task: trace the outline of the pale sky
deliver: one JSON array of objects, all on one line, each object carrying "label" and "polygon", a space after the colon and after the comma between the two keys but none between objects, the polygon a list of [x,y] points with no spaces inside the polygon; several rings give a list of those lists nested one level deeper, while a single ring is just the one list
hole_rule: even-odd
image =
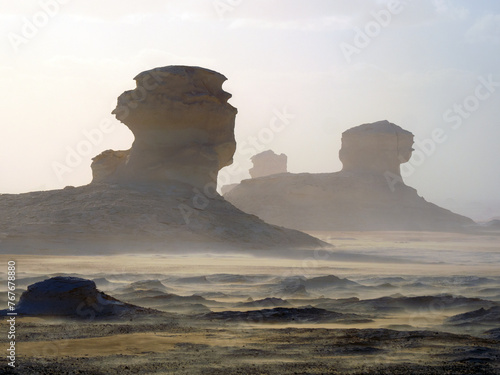
[{"label": "pale sky", "polygon": [[[144,0],[139,2],[118,0],[48,0],[15,2],[0,0],[0,66],[2,119],[0,123],[0,193],[15,193],[83,185],[91,181],[90,158],[107,149],[128,149],[133,141],[132,133],[111,114],[118,96],[124,91],[135,87],[133,77],[141,71],[168,65],[194,65],[216,70],[229,78],[223,88],[234,96],[229,100],[239,111],[236,120],[237,149],[234,168],[221,172],[221,182],[236,182],[249,176],[250,156],[267,148],[288,155],[290,172],[334,172],[342,169],[338,154],[342,132],[357,125],[386,119],[412,132],[421,143],[414,146],[418,151],[403,170],[405,181],[429,201],[444,205],[482,203],[482,216],[500,216],[500,3],[496,0],[300,0]],[[103,136],[94,138],[90,148],[86,134],[100,132]],[[488,202],[497,202],[498,210],[486,209]],[[66,167],[62,173],[55,170],[55,165]]]}]

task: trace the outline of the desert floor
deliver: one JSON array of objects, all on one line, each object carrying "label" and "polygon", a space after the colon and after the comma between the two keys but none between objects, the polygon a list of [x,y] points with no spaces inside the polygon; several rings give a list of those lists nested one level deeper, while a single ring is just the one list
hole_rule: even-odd
[{"label": "desert floor", "polygon": [[[122,301],[154,309],[156,313],[134,316],[95,318],[91,306],[69,319],[50,317],[18,317],[16,327],[16,369],[9,368],[4,357],[0,373],[25,374],[500,374],[500,317],[496,311],[500,303],[500,236],[495,232],[468,234],[415,232],[331,232],[312,234],[336,246],[333,250],[278,252],[256,251],[245,256],[240,253],[203,254],[179,256],[138,254],[117,256],[1,255],[2,273],[0,303],[7,308],[7,262],[15,259],[17,275],[17,299],[27,286],[56,275],[72,275],[94,280],[100,290]],[[8,323],[4,317],[0,325],[0,341],[7,350]]]}]

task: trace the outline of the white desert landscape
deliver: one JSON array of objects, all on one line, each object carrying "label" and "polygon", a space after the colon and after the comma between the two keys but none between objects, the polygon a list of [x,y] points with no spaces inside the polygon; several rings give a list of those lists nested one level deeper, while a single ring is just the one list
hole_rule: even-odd
[{"label": "white desert landscape", "polygon": [[[370,1],[252,2],[239,1],[147,2],[143,4],[81,4],[42,0],[31,18],[28,5],[11,6],[3,15],[9,51],[0,73],[13,90],[2,97],[6,104],[0,163],[0,343],[3,351],[0,374],[36,375],[79,374],[99,375],[118,374],[302,374],[500,374],[500,224],[498,126],[498,53],[488,48],[500,43],[497,27],[500,5],[486,0],[481,6],[458,1]],[[92,128],[84,124],[105,112],[104,121]],[[76,142],[63,135],[65,131],[81,132]],[[34,61],[40,61],[40,71],[30,70]],[[13,30],[21,18],[21,32]],[[324,41],[336,41],[326,49]]]}]

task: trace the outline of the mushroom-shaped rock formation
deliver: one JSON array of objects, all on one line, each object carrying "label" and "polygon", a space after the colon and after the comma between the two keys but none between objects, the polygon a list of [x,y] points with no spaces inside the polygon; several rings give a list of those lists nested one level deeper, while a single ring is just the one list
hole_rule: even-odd
[{"label": "mushroom-shaped rock formation", "polygon": [[339,153],[339,157],[343,165],[342,171],[360,173],[370,173],[382,175],[389,173],[395,176],[400,176],[400,164],[408,162],[411,156],[414,135],[412,133],[405,130],[398,126],[387,121],[380,121],[373,123],[365,124],[346,130],[342,135],[342,147]]},{"label": "mushroom-shaped rock formation", "polygon": [[49,279],[30,285],[22,295],[15,311],[20,315],[41,316],[60,316],[87,319],[92,319],[98,317],[113,317],[131,314],[150,313],[154,312],[154,310],[142,308],[131,304],[121,302],[97,290],[93,281],[75,277],[54,277]]},{"label": "mushroom-shaped rock formation", "polygon": [[268,150],[255,155],[251,159],[253,166],[249,171],[252,178],[256,178],[276,174],[287,173],[287,156],[284,154],[275,154],[272,150]]},{"label": "mushroom-shaped rock formation", "polygon": [[15,195],[0,195],[0,252],[60,252],[84,254],[131,253],[178,253],[202,251],[230,251],[291,248],[313,248],[327,246],[324,242],[300,232],[270,225],[255,216],[243,212],[224,200],[215,190],[218,171],[225,166],[231,164],[236,145],[234,135],[236,109],[226,102],[231,95],[222,90],[221,85],[226,79],[223,75],[205,68],[182,66],[168,66],[141,73],[135,79],[138,87],[122,94],[113,113],[133,131],[135,140],[130,150],[122,151],[107,150],[92,160],[93,183],[76,188]]},{"label": "mushroom-shaped rock formation", "polygon": [[[209,183],[216,183],[218,171],[231,163],[236,147],[234,136],[235,117],[237,110],[226,101],[232,96],[221,88],[226,78],[221,74],[204,68],[184,66],[169,66],[143,72],[135,77],[137,87],[120,95],[117,106],[113,112],[119,120],[129,127],[136,139],[127,155],[105,152],[94,160],[93,169],[96,182],[132,183],[136,182],[147,183],[179,181],[202,188]],[[104,170],[110,173],[106,176],[102,175]]]},{"label": "mushroom-shaped rock formation", "polygon": [[416,190],[405,185],[400,175],[400,165],[411,158],[413,135],[400,127],[387,121],[380,121],[374,123],[364,124],[345,131],[342,135],[342,146],[339,156],[343,164],[342,171],[334,173],[311,174],[307,173],[295,174],[290,173],[245,180],[224,195],[226,199],[242,210],[256,215],[270,223],[300,230],[427,230],[431,231],[452,230],[459,231],[475,224],[471,219],[453,213],[428,202],[417,194]]}]

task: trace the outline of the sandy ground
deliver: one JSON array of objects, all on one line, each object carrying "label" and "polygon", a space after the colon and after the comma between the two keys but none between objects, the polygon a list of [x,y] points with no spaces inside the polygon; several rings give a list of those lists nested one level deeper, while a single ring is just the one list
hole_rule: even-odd
[{"label": "sandy ground", "polygon": [[[466,304],[455,309],[439,308],[385,313],[368,311],[372,321],[364,323],[293,322],[284,320],[279,324],[269,324],[263,321],[235,322],[201,319],[199,313],[185,314],[168,312],[168,305],[161,305],[158,314],[105,320],[18,317],[16,339],[17,368],[11,369],[2,362],[0,373],[25,374],[486,374],[500,374],[500,341],[483,333],[496,325],[473,327],[447,327],[442,324],[449,316],[478,308]],[[204,308],[214,311],[239,310],[235,306],[249,298],[276,297],[284,282],[296,276],[306,279],[326,275],[333,275],[355,281],[362,286],[315,290],[308,287],[308,296],[284,295],[280,297],[296,306],[332,302],[339,298],[377,298],[395,294],[414,296],[449,294],[487,299],[493,304],[500,302],[500,237],[494,234],[464,234],[402,232],[338,232],[313,234],[336,245],[334,251],[306,251],[285,255],[263,254],[245,256],[232,254],[185,256],[151,255],[96,256],[1,255],[0,262],[16,261],[20,292],[37,279],[62,274],[73,274],[93,279],[106,278],[105,292],[122,300],[141,305],[151,303],[149,289],[131,290],[130,285],[135,281],[161,280],[167,292],[182,296],[205,295]],[[7,323],[4,318],[0,325],[0,343],[7,348]],[[178,281],[185,277],[206,277],[210,282],[199,284]],[[377,286],[389,280],[393,285],[387,290]],[[2,286],[0,302],[6,305],[5,290]],[[275,282],[276,288],[267,288]]]},{"label": "sandy ground", "polygon": [[[496,341],[451,334],[426,331],[405,332],[392,330],[377,330],[302,328],[250,328],[224,324],[220,325],[208,324],[200,326],[181,319],[175,321],[178,325],[174,327],[163,326],[151,321],[145,324],[138,322],[127,324],[145,332],[117,333],[124,328],[122,323],[95,323],[87,324],[80,338],[67,339],[62,332],[59,339],[33,341],[18,344],[19,366],[16,370],[3,373],[30,374],[250,374],[339,374],[343,373],[362,374],[382,373],[387,374],[497,374],[500,370],[498,359],[500,352],[500,343]],[[40,331],[58,328],[37,323]],[[91,331],[98,335],[101,330],[107,331],[105,336],[93,337]],[[114,330],[109,328],[116,325]]]}]

